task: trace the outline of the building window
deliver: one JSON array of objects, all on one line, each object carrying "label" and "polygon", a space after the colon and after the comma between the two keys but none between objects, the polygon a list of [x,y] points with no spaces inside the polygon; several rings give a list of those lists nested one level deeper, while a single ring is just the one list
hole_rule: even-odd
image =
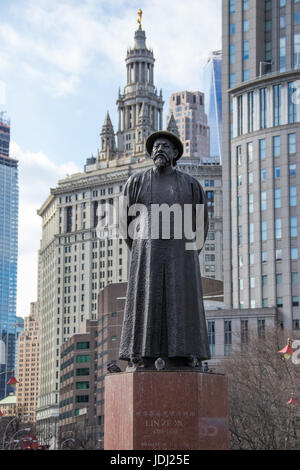
[{"label": "building window", "polygon": [[262,275],[262,284],[263,286],[267,286],[268,282],[268,276],[266,275]]},{"label": "building window", "polygon": [[297,89],[296,82],[290,82],[288,85],[288,122],[291,123],[295,123],[297,118],[297,108],[296,101],[298,101],[294,98],[296,97]]},{"label": "building window", "polygon": [[281,219],[275,219],[275,238],[278,239],[282,238],[282,226]]},{"label": "building window", "polygon": [[235,25],[236,24],[232,23],[230,25],[230,35],[234,35],[235,33]]},{"label": "building window", "polygon": [[248,60],[249,58],[249,41],[247,40],[243,42],[243,60]]},{"label": "building window", "polygon": [[89,375],[90,371],[90,369],[88,368],[77,368],[76,371],[76,376],[82,376]]},{"label": "building window", "polygon": [[260,159],[265,159],[266,157],[266,140],[264,139],[260,139],[259,142],[259,153]]},{"label": "building window", "polygon": [[249,29],[249,20],[244,20],[243,23],[243,32],[247,32]]},{"label": "building window", "polygon": [[280,72],[282,72],[286,70],[286,39],[285,37],[281,37],[280,39],[279,48],[279,64]]},{"label": "building window", "polygon": [[272,8],[272,0],[265,0],[265,11],[270,11]]},{"label": "building window", "polygon": [[76,382],[76,389],[80,390],[83,389],[89,389],[89,382],[85,381],[86,382]]},{"label": "building window", "polygon": [[267,254],[268,255],[267,251],[262,251],[261,255],[262,259],[262,263],[266,263],[268,258]]},{"label": "building window", "polygon": [[265,190],[264,190],[262,191],[261,192],[261,211],[265,211],[267,208],[267,194]]},{"label": "building window", "polygon": [[238,245],[241,245],[242,243],[242,226],[239,226],[238,229]]},{"label": "building window", "polygon": [[247,157],[248,163],[251,163],[253,160],[253,144],[254,143],[251,142],[247,143]]},{"label": "building window", "polygon": [[290,217],[290,236],[293,237],[297,237],[298,235],[298,228],[297,230],[298,225],[297,220],[297,216],[292,216],[294,217]]},{"label": "building window", "polygon": [[276,257],[276,261],[281,261],[282,259],[282,249],[276,249],[275,255]]},{"label": "building window", "polygon": [[238,196],[238,205],[237,203],[238,211],[238,216],[241,216],[242,214],[242,196]]},{"label": "building window", "polygon": [[281,85],[277,85],[273,86],[273,125],[276,126],[281,125]]},{"label": "building window", "polygon": [[215,356],[215,321],[208,321],[208,336],[210,351],[212,357]]},{"label": "building window", "polygon": [[279,308],[283,308],[283,299],[280,295],[280,297],[277,297],[276,300],[276,306]]},{"label": "building window", "polygon": [[230,14],[236,13],[235,12],[235,0],[230,0]]},{"label": "building window", "polygon": [[274,191],[274,205],[275,209],[277,209],[281,208],[281,189],[279,188],[275,188]]},{"label": "building window", "polygon": [[266,20],[265,24],[265,28],[266,32],[271,32],[272,28],[272,21],[270,20]]},{"label": "building window", "polygon": [[297,260],[298,258],[298,248],[291,248],[291,260]]},{"label": "building window", "polygon": [[259,100],[260,106],[260,128],[263,129],[267,127],[267,88],[262,88],[259,90],[260,102]]},{"label": "building window", "polygon": [[264,298],[262,304],[264,308],[268,307],[268,298]]},{"label": "building window", "polygon": [[237,146],[236,149],[237,159],[237,163],[239,167],[242,163],[242,159],[241,146]]},{"label": "building window", "polygon": [[232,88],[236,83],[236,75],[235,73],[231,73],[230,76],[230,87]]},{"label": "building window", "polygon": [[275,157],[279,157],[280,155],[280,136],[274,136],[273,139],[273,156]]},{"label": "building window", "polygon": [[261,237],[262,241],[266,241],[267,239],[267,221],[262,221],[261,224]]},{"label": "building window", "polygon": [[294,67],[295,69],[299,69],[300,67],[300,34],[298,33],[296,34],[294,34],[294,46],[293,44],[294,50]]},{"label": "building window", "polygon": [[247,11],[249,8],[249,0],[243,0],[243,11]]},{"label": "building window", "polygon": [[283,15],[281,16],[280,17],[280,29],[282,29],[286,27],[286,17],[287,16]]},{"label": "building window", "polygon": [[299,297],[297,296],[292,296],[292,306],[294,307],[298,307],[299,305]]},{"label": "building window", "polygon": [[292,272],[291,275],[291,280],[293,285],[297,285],[299,281],[299,279],[298,272]]},{"label": "building window", "polygon": [[296,164],[290,164],[289,167],[289,175],[290,177],[295,176],[296,176]]},{"label": "building window", "polygon": [[243,95],[241,95],[237,97],[237,130],[238,136],[242,135],[243,133]]},{"label": "building window", "polygon": [[72,206],[68,206],[66,209],[66,232],[71,232],[72,230]]},{"label": "building window", "polygon": [[253,213],[254,211],[254,195],[253,193],[249,193],[248,198],[248,203],[249,213]]},{"label": "building window", "polygon": [[280,178],[280,166],[276,166],[278,167],[274,167],[274,175],[275,179]]},{"label": "building window", "polygon": [[249,225],[249,243],[254,243],[254,225],[255,224],[251,223]]},{"label": "building window", "polygon": [[289,197],[290,206],[296,206],[297,204],[297,190],[296,186],[290,186]]},{"label": "building window", "polygon": [[235,45],[230,45],[230,64],[234,64],[235,62]]},{"label": "building window", "polygon": [[265,61],[270,63],[266,64],[265,65],[265,71],[268,72],[271,70],[271,66],[272,50],[272,45],[270,41],[266,41],[265,44]]},{"label": "building window", "polygon": [[247,104],[248,122],[248,133],[253,132],[253,128],[254,112],[254,95],[253,91],[247,94]]},{"label": "building window", "polygon": [[262,168],[264,169],[261,169],[261,182],[267,181],[266,180],[266,169]]},{"label": "building window", "polygon": [[298,319],[294,319],[293,322],[293,330],[299,330],[300,328],[300,320]]},{"label": "building window", "polygon": [[90,345],[90,343],[88,342],[77,342],[76,344],[76,348],[79,349],[89,349]]},{"label": "building window", "polygon": [[290,134],[288,134],[288,151],[289,155],[291,154],[295,154],[296,152],[296,134],[294,133]]},{"label": "building window", "polygon": [[227,356],[231,355],[232,351],[232,327],[231,323],[233,323],[229,320],[225,320],[224,323],[224,355]]},{"label": "building window", "polygon": [[76,398],[76,403],[85,403],[89,402],[89,395],[77,395]]}]

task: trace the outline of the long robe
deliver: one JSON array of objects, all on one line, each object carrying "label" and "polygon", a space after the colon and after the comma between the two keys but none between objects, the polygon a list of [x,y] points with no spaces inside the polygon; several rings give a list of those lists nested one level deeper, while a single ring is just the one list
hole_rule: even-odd
[{"label": "long robe", "polygon": [[[168,357],[170,358],[195,356],[200,360],[209,359],[210,355],[204,309],[199,261],[199,250],[186,250],[186,239],[176,239],[172,230],[169,239],[162,239],[160,230],[158,239],[145,238],[133,239],[127,235],[126,242],[131,251],[131,258],[119,357],[127,361],[133,356],[148,358]],[[124,187],[124,191],[129,207],[141,203],[149,209],[140,215],[137,231],[151,226],[151,214],[150,205],[167,203],[170,207],[176,202],[184,208],[184,204],[192,204],[194,215],[196,204],[204,204],[204,241],[208,230],[208,218],[205,194],[199,182],[191,176],[173,168],[166,174],[153,169],[137,173],[131,176]],[[127,228],[133,221],[126,213]]]}]

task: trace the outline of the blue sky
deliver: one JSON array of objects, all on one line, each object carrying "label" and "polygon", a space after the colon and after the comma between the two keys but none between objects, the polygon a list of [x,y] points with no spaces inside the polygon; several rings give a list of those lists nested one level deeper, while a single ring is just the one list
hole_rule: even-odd
[{"label": "blue sky", "polygon": [[[20,159],[20,204],[19,241],[18,315],[28,315],[30,302],[36,299],[36,262],[42,223],[36,213],[58,179],[70,173],[82,170],[86,159],[99,148],[99,132],[108,109],[116,131],[117,125],[116,101],[119,87],[123,90],[125,83],[125,59],[127,48],[133,44],[134,32],[137,28],[137,12],[140,7],[143,11],[142,25],[147,37],[147,46],[153,48],[155,59],[155,84],[158,89],[162,88],[165,104],[164,111],[164,126],[170,93],[182,90],[203,90],[202,71],[209,52],[221,48],[221,0],[39,0],[0,0],[0,102],[0,110],[6,110],[11,119],[11,156]],[[5,91],[5,101],[1,92],[1,83]]]}]

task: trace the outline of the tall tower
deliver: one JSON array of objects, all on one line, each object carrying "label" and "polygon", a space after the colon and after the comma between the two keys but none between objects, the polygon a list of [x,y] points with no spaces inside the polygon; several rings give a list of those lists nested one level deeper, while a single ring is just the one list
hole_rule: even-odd
[{"label": "tall tower", "polygon": [[102,160],[110,159],[114,157],[115,155],[115,136],[113,127],[109,114],[108,110],[103,124],[101,134],[100,132],[101,146],[101,150],[99,154],[99,159]]},{"label": "tall tower", "polygon": [[15,365],[16,337],[16,301],[17,279],[18,234],[18,162],[9,157],[10,127],[10,122],[1,112],[0,117],[0,375],[0,399],[4,398],[10,391],[6,385],[10,377],[10,370],[14,369]]},{"label": "tall tower", "polygon": [[203,73],[206,101],[206,109],[209,128],[210,126],[210,155],[216,158],[222,164],[222,51],[213,51],[209,56],[206,66],[205,65]]},{"label": "tall tower", "polygon": [[146,45],[146,35],[140,24],[138,30],[135,32],[133,48],[129,49],[125,60],[127,72],[127,81],[123,94],[119,93],[117,101],[119,121],[117,134],[118,152],[125,155],[137,156],[145,154],[145,141],[149,134],[157,130],[162,130],[162,119],[163,105],[162,92],[158,95],[154,83],[154,60],[153,51],[148,49]]},{"label": "tall tower", "polygon": [[298,159],[300,136],[300,117],[297,91],[300,78],[299,56],[300,50],[300,3],[292,0],[277,1],[273,0],[224,0],[222,13],[223,23],[223,157],[224,283],[225,303],[236,308],[250,308],[277,307],[285,327],[299,329],[300,318],[299,295],[300,250],[299,235],[300,210],[299,199],[299,169]]}]

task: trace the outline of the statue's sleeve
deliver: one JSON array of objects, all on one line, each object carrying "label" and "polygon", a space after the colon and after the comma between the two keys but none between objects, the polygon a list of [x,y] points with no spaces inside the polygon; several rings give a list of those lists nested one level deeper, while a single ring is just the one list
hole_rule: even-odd
[{"label": "statue's sleeve", "polygon": [[134,203],[134,196],[137,183],[135,176],[136,175],[132,175],[126,182],[124,187],[123,192],[120,198],[119,216],[120,224],[120,235],[125,241],[129,249],[131,250],[132,244],[132,238],[129,236],[128,231],[129,224],[130,224],[134,217],[130,217],[128,214],[129,207]]}]

